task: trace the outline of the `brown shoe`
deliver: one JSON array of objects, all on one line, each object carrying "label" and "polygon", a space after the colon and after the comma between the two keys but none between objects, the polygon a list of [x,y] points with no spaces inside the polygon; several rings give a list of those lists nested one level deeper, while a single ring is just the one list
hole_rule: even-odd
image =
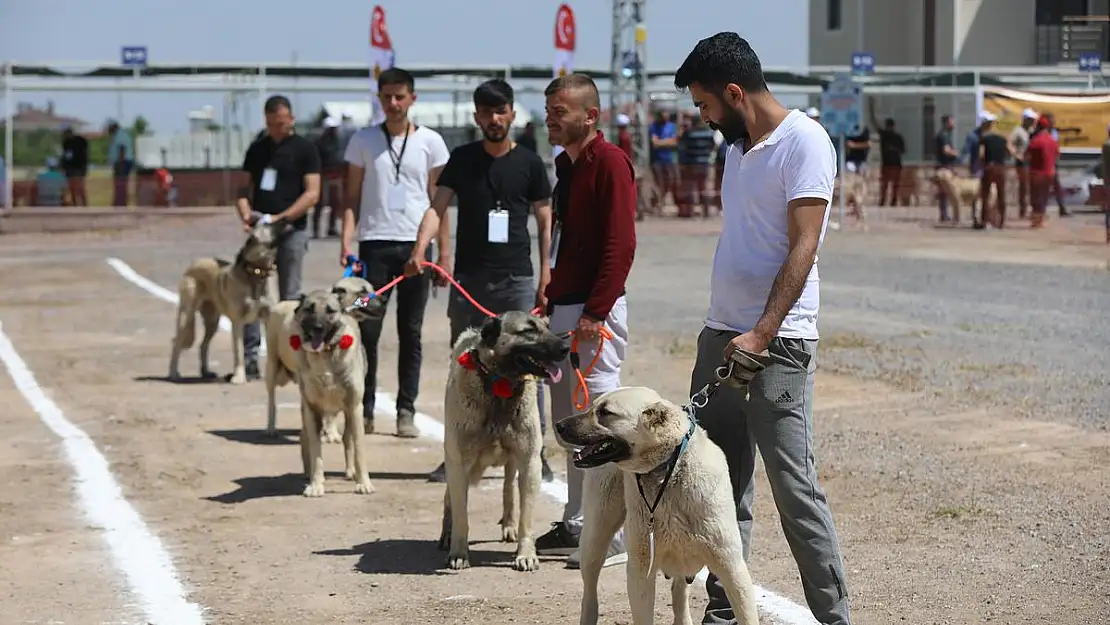
[{"label": "brown shoe", "polygon": [[374,420],[373,417],[364,417],[364,434],[369,435],[374,434],[375,430]]},{"label": "brown shoe", "polygon": [[403,438],[418,438],[420,433],[416,427],[414,421],[414,414],[411,410],[402,409],[397,411],[397,425],[396,436]]}]

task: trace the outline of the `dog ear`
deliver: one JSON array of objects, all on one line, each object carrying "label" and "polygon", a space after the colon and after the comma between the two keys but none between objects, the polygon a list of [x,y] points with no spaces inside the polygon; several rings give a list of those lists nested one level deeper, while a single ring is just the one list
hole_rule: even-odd
[{"label": "dog ear", "polygon": [[498,317],[491,317],[484,322],[481,328],[481,339],[483,344],[492,347],[498,339],[501,333],[501,319]]},{"label": "dog ear", "polygon": [[640,421],[642,425],[649,429],[654,429],[663,426],[671,415],[674,408],[672,404],[664,401],[658,401],[646,406],[640,416]]}]

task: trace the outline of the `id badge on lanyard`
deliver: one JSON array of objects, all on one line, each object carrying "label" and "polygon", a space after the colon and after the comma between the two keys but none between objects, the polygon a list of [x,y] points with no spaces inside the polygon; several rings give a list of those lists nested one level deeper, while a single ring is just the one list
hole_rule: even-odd
[{"label": "id badge on lanyard", "polygon": [[388,153],[393,166],[393,179],[388,181],[387,204],[386,208],[390,211],[405,212],[408,202],[408,194],[402,179],[402,165],[410,133],[410,129],[406,127],[404,138],[399,152],[393,149],[393,139],[384,122],[380,126],[385,137]]}]

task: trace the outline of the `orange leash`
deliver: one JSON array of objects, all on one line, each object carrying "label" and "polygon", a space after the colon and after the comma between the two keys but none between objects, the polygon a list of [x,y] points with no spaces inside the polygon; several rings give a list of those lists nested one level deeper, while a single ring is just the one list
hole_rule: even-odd
[{"label": "orange leash", "polygon": [[[589,407],[589,393],[585,379],[592,371],[598,361],[606,340],[611,340],[612,336],[608,329],[602,326],[600,330],[598,341],[598,347],[591,361],[583,371],[580,367],[580,362],[578,352],[579,339],[575,330],[569,333],[573,336],[570,352],[570,360],[577,379],[573,394],[574,405],[576,410],[583,411]],[[465,299],[486,316],[491,317],[497,316],[479,303],[445,270],[436,264],[428,261],[422,261],[421,266],[435,270],[451,284]],[[407,278],[402,274],[375,291],[374,296],[379,297]],[[542,311],[537,306],[530,313],[537,315]]]}]

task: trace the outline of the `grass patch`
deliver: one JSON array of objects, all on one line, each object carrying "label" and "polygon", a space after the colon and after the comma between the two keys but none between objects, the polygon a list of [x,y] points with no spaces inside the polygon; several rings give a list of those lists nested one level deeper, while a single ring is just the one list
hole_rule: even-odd
[{"label": "grass patch", "polygon": [[836,333],[822,336],[819,342],[820,347],[832,349],[861,349],[877,347],[877,343],[862,335],[850,332],[845,333]]}]

